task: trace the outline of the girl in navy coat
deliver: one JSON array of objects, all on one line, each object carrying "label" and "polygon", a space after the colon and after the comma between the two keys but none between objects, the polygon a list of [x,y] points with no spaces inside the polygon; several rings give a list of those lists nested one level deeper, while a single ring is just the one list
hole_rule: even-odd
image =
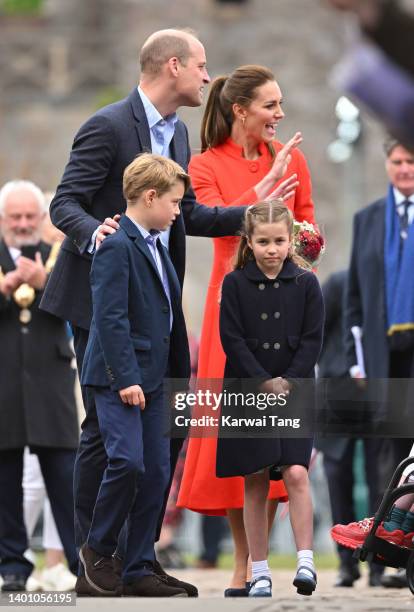
[{"label": "girl in navy coat", "polygon": [[[279,201],[260,203],[246,208],[245,227],[240,244],[235,270],[226,276],[223,283],[220,316],[220,332],[222,345],[226,354],[225,379],[254,379],[260,382],[260,392],[289,395],[293,379],[313,378],[315,365],[321,348],[324,312],[322,294],[316,277],[311,271],[304,269],[309,267],[298,255],[294,254],[292,245],[293,219],[291,212]],[[295,439],[261,438],[255,437],[238,438],[219,437],[216,469],[218,477],[245,476],[245,523],[252,565],[252,580],[249,596],[271,596],[271,579],[267,561],[268,533],[266,501],[271,471],[277,466],[281,471],[290,501],[290,517],[298,554],[298,569],[293,583],[301,594],[311,595],[316,586],[316,576],[313,562],[312,541],[313,511],[307,472],[312,448],[312,438]],[[222,420],[226,415],[225,405],[222,409]]]}]

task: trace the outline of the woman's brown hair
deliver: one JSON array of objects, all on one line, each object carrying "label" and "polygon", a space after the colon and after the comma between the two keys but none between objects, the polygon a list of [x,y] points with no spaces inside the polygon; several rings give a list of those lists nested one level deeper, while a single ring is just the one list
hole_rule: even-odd
[{"label": "woman's brown hair", "polygon": [[[275,81],[275,76],[268,68],[258,65],[245,65],[238,68],[229,76],[219,76],[212,82],[201,126],[201,152],[224,143],[230,135],[234,117],[232,108],[235,103],[247,108],[255,98],[256,89],[270,81]],[[274,155],[273,147],[269,145],[270,152]]]},{"label": "woman's brown hair", "polygon": [[[254,259],[253,252],[248,243],[252,236],[257,225],[284,222],[286,224],[291,241],[293,236],[294,219],[292,213],[280,199],[276,199],[271,201],[264,201],[247,207],[245,214],[243,229],[234,267],[236,269],[240,269],[244,268],[247,262]],[[300,267],[308,270],[312,269],[310,264],[300,256],[296,254],[292,245],[289,251],[288,258]]]}]

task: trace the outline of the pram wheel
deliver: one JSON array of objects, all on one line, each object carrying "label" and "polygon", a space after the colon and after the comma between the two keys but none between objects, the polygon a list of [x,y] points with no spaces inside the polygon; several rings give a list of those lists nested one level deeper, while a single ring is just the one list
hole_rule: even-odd
[{"label": "pram wheel", "polygon": [[408,585],[410,589],[410,590],[414,595],[414,551],[412,551],[409,557],[406,570]]}]

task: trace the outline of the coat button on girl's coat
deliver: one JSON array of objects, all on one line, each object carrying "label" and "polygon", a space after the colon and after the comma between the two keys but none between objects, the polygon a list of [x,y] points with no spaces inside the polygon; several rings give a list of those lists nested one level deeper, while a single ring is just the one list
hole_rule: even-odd
[{"label": "coat button on girl's coat", "polygon": [[276,319],[280,318],[280,312],[276,311],[274,314],[274,318]]},{"label": "coat button on girl's coat", "polygon": [[275,289],[279,288],[279,282],[276,281],[273,285]]},{"label": "coat button on girl's coat", "polygon": [[268,314],[266,313],[261,313],[261,315],[260,315],[262,320],[266,320],[268,318]]},{"label": "coat button on girl's coat", "polygon": [[263,343],[263,349],[267,349],[266,350],[270,348],[270,344],[268,342],[264,342],[266,343]]},{"label": "coat button on girl's coat", "polygon": [[258,286],[259,290],[263,290],[265,289],[265,285],[264,283],[260,283]]},{"label": "coat button on girl's coat", "polygon": [[274,348],[275,350],[279,350],[280,348],[280,343],[274,343]]}]

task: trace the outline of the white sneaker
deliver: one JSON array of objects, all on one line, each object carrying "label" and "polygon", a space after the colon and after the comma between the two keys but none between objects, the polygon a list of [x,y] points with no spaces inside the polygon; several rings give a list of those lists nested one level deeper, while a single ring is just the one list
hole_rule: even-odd
[{"label": "white sneaker", "polygon": [[38,579],[33,576],[29,576],[26,583],[26,590],[29,592],[37,592],[42,591],[42,585]]},{"label": "white sneaker", "polygon": [[40,581],[44,591],[69,591],[74,590],[77,578],[68,570],[66,566],[59,562],[58,564],[50,568],[45,568],[41,573]]}]

